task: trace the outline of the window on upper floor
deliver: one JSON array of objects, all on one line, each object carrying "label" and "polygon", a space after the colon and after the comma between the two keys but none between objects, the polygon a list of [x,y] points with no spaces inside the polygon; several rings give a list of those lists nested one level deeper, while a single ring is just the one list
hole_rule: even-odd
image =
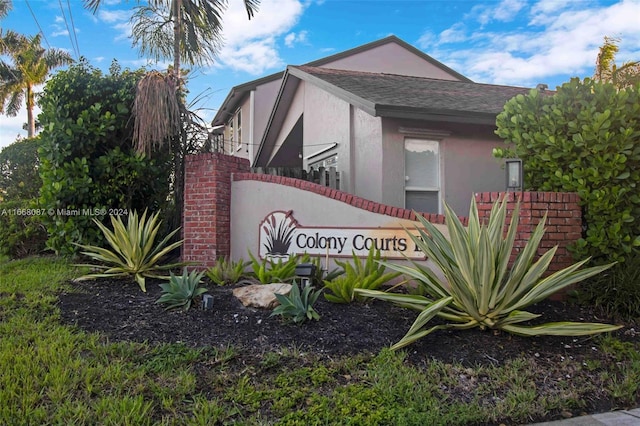
[{"label": "window on upper floor", "polygon": [[229,145],[228,146],[229,153],[232,154],[242,148],[242,110],[238,109],[234,115],[227,124]]}]

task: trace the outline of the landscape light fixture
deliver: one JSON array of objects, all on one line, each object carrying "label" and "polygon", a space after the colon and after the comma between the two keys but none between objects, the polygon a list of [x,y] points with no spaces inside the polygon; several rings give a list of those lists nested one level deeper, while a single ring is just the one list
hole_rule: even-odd
[{"label": "landscape light fixture", "polygon": [[203,309],[208,311],[213,310],[213,296],[209,294],[204,294],[202,297],[202,305]]},{"label": "landscape light fixture", "polygon": [[310,279],[316,274],[316,265],[312,263],[303,263],[296,265],[295,272],[296,276],[302,278],[301,283],[305,286],[310,283]]},{"label": "landscape light fixture", "polygon": [[506,185],[507,191],[521,191],[523,188],[523,182],[522,159],[509,159],[505,161],[506,179]]}]

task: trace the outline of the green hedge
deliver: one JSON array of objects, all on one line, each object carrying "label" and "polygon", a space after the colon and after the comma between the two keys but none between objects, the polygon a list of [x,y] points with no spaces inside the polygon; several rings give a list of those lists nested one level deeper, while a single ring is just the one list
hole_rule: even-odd
[{"label": "green hedge", "polygon": [[549,95],[533,89],[528,95],[519,95],[507,102],[502,113],[497,116],[497,134],[509,144],[507,148],[494,150],[496,157],[517,156],[523,160],[526,187],[538,191],[578,192],[581,200],[586,228],[584,235],[573,248],[577,257],[592,256],[596,262],[621,261],[635,253],[640,243],[640,87],[618,90],[614,85],[574,78]]}]

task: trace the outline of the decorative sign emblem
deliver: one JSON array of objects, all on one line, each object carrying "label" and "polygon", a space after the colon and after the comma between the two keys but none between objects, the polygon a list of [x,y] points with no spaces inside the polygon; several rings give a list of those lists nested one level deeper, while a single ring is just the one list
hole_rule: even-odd
[{"label": "decorative sign emblem", "polygon": [[[416,246],[404,228],[386,228],[308,227],[302,226],[293,218],[292,211],[273,211],[259,225],[259,254],[261,258],[274,257],[287,257],[306,253],[313,256],[351,257],[353,253],[361,257],[366,257],[371,247],[381,251],[381,256],[390,259],[400,259],[425,260],[426,256]],[[412,234],[417,235],[418,231],[409,229]]]}]

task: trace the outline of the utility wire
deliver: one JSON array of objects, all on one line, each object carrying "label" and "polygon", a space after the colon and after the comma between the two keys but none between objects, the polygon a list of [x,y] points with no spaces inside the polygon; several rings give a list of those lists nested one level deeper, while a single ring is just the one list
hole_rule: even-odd
[{"label": "utility wire", "polygon": [[45,34],[40,25],[29,3],[29,0],[25,0],[25,2],[39,30],[39,33],[43,35],[42,36],[49,49],[51,48],[51,47],[47,39]]},{"label": "utility wire", "polygon": [[71,24],[73,30],[73,34],[77,50],[78,58],[79,60],[80,54],[79,45],[78,43],[77,34],[72,14],[71,10],[70,1],[71,0],[67,0],[67,5],[68,7]]},{"label": "utility wire", "polygon": [[79,58],[78,50],[76,46],[73,41],[73,38],[71,34],[65,12],[64,11],[63,5],[61,0],[59,0],[59,3],[64,22],[70,39],[71,45],[77,58]]}]

